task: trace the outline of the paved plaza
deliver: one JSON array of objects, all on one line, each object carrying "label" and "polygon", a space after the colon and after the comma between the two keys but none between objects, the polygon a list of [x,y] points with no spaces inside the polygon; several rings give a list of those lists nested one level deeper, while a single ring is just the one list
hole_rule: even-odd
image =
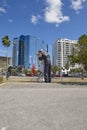
[{"label": "paved plaza", "polygon": [[87,130],[87,85],[65,85],[54,83],[29,83],[31,82],[19,83],[16,82],[12,83],[5,83],[1,85],[0,86],[0,130]]}]

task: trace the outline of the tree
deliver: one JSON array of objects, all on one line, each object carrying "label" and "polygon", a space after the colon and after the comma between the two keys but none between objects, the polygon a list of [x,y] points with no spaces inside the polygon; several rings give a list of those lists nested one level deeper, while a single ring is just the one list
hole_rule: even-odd
[{"label": "tree", "polygon": [[70,65],[68,61],[65,66],[65,70],[66,68],[68,70]]},{"label": "tree", "polygon": [[51,66],[51,70],[54,74],[55,73],[58,71],[60,72],[60,68],[57,66]]},{"label": "tree", "polygon": [[7,56],[7,68],[8,66],[8,47],[9,47],[11,42],[7,34],[6,37],[5,35],[2,39],[2,42],[3,46],[7,48],[6,54]]},{"label": "tree", "polygon": [[78,47],[76,47],[72,49],[72,51],[71,55],[68,56],[69,61],[71,65],[75,65],[77,62],[79,64],[80,61],[79,56],[79,51]]},{"label": "tree", "polygon": [[85,35],[83,35],[78,39],[79,51],[79,56],[80,62],[83,66],[86,71],[87,69],[87,59],[86,61],[87,57],[87,35],[83,34]]},{"label": "tree", "polygon": [[84,70],[87,70],[87,59],[86,61],[87,55],[87,35],[83,34],[85,35],[83,35],[78,38],[78,42],[77,47],[73,48],[72,53],[69,57],[69,60],[71,64],[75,65],[75,63],[79,64],[83,67],[81,67],[82,71],[82,79],[83,77]]}]

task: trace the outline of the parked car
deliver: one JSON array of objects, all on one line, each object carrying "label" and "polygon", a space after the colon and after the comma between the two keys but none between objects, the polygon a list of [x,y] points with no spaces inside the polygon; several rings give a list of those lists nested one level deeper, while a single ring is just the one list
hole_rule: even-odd
[{"label": "parked car", "polygon": [[28,74],[26,75],[32,77],[34,75],[32,74]]},{"label": "parked car", "polygon": [[18,75],[18,76],[25,77],[26,77],[26,75],[21,73],[19,74]]}]

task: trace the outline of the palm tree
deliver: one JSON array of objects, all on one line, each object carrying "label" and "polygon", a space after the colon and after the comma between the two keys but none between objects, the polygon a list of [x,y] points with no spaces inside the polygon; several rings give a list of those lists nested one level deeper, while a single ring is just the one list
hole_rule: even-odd
[{"label": "palm tree", "polygon": [[4,36],[2,39],[2,43],[4,47],[7,47],[6,55],[7,57],[7,69],[8,67],[8,47],[9,47],[11,42],[8,36],[8,35]]}]

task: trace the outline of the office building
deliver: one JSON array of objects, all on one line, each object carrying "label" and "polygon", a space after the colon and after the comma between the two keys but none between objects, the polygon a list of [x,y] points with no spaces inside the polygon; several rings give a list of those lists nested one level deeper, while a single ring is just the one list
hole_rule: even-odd
[{"label": "office building", "polygon": [[18,59],[19,47],[19,38],[14,38],[13,41],[13,49],[12,53],[13,53],[12,63],[14,66],[18,65]]},{"label": "office building", "polygon": [[67,64],[68,60],[68,56],[71,54],[72,50],[75,46],[77,43],[77,41],[76,40],[62,39],[57,39],[55,43],[53,44],[52,49],[52,65],[55,66],[63,67]]},{"label": "office building", "polygon": [[33,64],[34,66],[35,64],[36,69],[38,65],[37,55],[36,55],[38,51],[38,50],[43,49],[41,50],[46,51],[47,49],[47,44],[42,40],[36,37],[28,35],[24,36],[25,35],[22,35],[18,38],[14,38],[13,41],[13,65],[17,66],[21,66],[25,68],[31,68]]},{"label": "office building", "polygon": [[[5,56],[0,56],[0,68],[6,69],[7,67],[7,57]],[[12,58],[10,57],[8,57],[8,66],[12,64],[11,63]]]}]

